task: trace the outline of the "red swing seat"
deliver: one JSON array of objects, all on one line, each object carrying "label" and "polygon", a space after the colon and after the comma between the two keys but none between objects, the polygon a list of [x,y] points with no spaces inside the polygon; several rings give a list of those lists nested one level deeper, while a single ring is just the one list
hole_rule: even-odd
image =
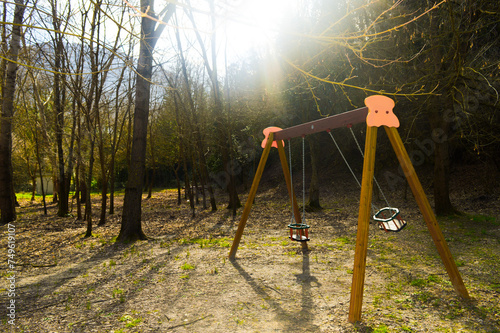
[{"label": "red swing seat", "polygon": [[290,228],[290,236],[289,238],[294,241],[305,242],[303,241],[308,241],[310,240],[308,236],[308,230],[310,227],[309,225],[305,224],[292,223],[287,226]]}]

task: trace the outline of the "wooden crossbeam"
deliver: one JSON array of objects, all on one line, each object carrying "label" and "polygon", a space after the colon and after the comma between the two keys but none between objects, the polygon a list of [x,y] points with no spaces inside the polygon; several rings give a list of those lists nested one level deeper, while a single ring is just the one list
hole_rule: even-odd
[{"label": "wooden crossbeam", "polygon": [[333,129],[365,122],[368,114],[368,107],[363,107],[339,114],[305,123],[290,127],[274,133],[274,140],[284,140],[316,133]]}]

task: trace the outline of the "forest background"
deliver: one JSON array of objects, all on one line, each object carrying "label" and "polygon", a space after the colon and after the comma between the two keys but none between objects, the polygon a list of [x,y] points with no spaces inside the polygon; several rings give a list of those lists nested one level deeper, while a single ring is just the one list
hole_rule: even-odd
[{"label": "forest background", "polygon": [[[119,240],[145,239],[141,226],[141,202],[144,189],[151,196],[152,188],[177,187],[180,204],[184,187],[194,216],[198,199],[204,209],[232,208],[233,217],[241,204],[238,196],[248,188],[258,163],[263,128],[273,125],[283,128],[361,107],[366,96],[382,93],[394,99],[401,126],[399,130],[415,166],[433,179],[434,207],[438,215],[457,212],[450,199],[450,170],[457,164],[500,166],[499,90],[500,14],[497,1],[387,1],[383,0],[282,2],[283,14],[271,32],[264,29],[240,11],[245,1],[140,1],[18,1],[2,1],[1,51],[0,207],[2,224],[16,220],[16,192],[31,192],[33,201],[40,178],[53,180],[59,216],[73,215],[87,223],[87,237],[92,234],[91,190],[101,193],[99,225],[105,225],[108,214],[114,214],[114,192],[126,189]],[[328,136],[307,136],[308,208],[321,208],[321,169],[344,167]],[[377,151],[377,178],[390,190],[405,185],[387,141],[382,138]],[[348,160],[360,170],[362,159],[347,129],[336,131]],[[233,23],[267,36],[268,43],[257,43],[234,29]],[[301,143],[292,141],[294,169],[301,169]],[[361,142],[365,128],[356,125],[353,131]],[[216,191],[227,193],[226,202],[216,202]],[[493,177],[489,183],[492,192],[499,180]],[[265,15],[265,4],[261,9],[252,14]],[[237,45],[248,43],[243,50],[235,51]],[[74,199],[77,209],[73,210],[68,203]],[[41,187],[44,205],[46,188]]]}]

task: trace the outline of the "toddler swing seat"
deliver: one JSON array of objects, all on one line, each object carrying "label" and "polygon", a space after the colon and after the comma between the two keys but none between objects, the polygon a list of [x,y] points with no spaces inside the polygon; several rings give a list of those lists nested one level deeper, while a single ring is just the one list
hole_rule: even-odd
[{"label": "toddler swing seat", "polygon": [[404,220],[403,220],[400,214],[399,209],[390,207],[386,207],[381,209],[375,214],[373,216],[374,221],[378,222],[379,228],[388,232],[398,232],[402,230],[408,223]]},{"label": "toddler swing seat", "polygon": [[309,240],[308,234],[308,230],[310,227],[309,225],[305,224],[292,223],[288,225],[288,228],[290,228],[290,236],[289,238],[294,241],[304,242]]}]

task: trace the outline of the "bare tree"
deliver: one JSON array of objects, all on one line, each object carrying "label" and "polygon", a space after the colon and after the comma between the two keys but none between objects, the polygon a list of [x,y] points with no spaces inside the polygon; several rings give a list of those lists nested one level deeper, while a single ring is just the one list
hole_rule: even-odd
[{"label": "bare tree", "polygon": [[236,184],[233,170],[231,154],[231,142],[232,138],[231,127],[224,115],[224,103],[219,81],[218,76],[217,55],[216,32],[216,17],[214,0],[209,0],[212,33],[211,36],[211,62],[208,55],[208,51],[195,21],[193,11],[185,10],[194,28],[197,40],[201,49],[202,58],[211,83],[211,88],[213,95],[214,109],[218,143],[217,144],[221,154],[225,174],[228,180],[225,185],[229,195],[228,209],[232,209],[234,217],[236,214],[236,210],[241,204],[236,189]]},{"label": "bare tree", "polygon": [[16,201],[14,191],[12,161],[12,120],[15,112],[14,105],[14,99],[16,87],[16,75],[18,67],[17,63],[21,42],[21,23],[22,25],[25,9],[25,2],[22,0],[15,0],[15,10],[13,19],[12,32],[9,50],[7,54],[9,61],[6,66],[5,75],[5,80],[2,76],[2,107],[0,121],[0,212],[0,224],[5,224],[16,220],[16,212],[15,207]]},{"label": "bare tree", "polygon": [[[105,125],[104,125],[99,106],[100,98],[103,94],[104,86],[111,66],[114,60],[121,41],[120,35],[123,25],[126,7],[121,10],[120,20],[117,26],[118,30],[115,39],[111,52],[106,53],[106,49],[102,49],[102,60],[97,59],[99,53],[96,49],[96,61],[100,62],[101,72],[99,76],[99,84],[96,91],[96,99],[94,102],[98,108],[95,112],[98,138],[98,148],[102,182],[101,195],[101,212],[98,225],[104,225],[106,220],[107,195],[110,172],[114,172],[110,167],[110,161],[108,160],[107,147],[106,145],[109,140],[104,130]],[[102,4],[98,2],[97,10],[99,11],[98,21],[101,21],[100,16],[102,11],[107,12],[108,10],[101,8]],[[116,142],[117,138],[115,133],[112,151],[112,155],[114,155],[116,151]],[[123,79],[124,69],[118,79],[119,80],[118,87],[120,86]],[[117,130],[117,125],[118,119],[115,119],[114,129]],[[109,110],[109,107],[104,107],[103,110]]]},{"label": "bare tree", "polygon": [[[158,40],[166,25],[165,24],[172,16],[176,8],[175,4],[169,3],[158,16],[154,13],[154,0],[141,0],[140,12],[143,13],[141,21],[141,34],[140,47],[137,70],[136,89],[136,93],[131,154],[128,179],[125,191],[122,220],[120,232],[118,236],[118,240],[123,241],[133,241],[139,239],[145,239],[146,237],[142,230],[141,217],[141,207],[147,145],[147,136],[150,96],[150,81],[152,77],[153,51]],[[158,17],[162,17],[161,22],[158,22]]]},{"label": "bare tree", "polygon": [[[58,0],[51,0],[50,3],[52,13],[52,27],[53,31],[52,38],[52,47],[54,51],[54,62],[51,64],[54,72],[53,84],[54,90],[53,100],[55,116],[55,132],[57,149],[58,167],[57,181],[58,197],[58,210],[57,215],[63,217],[69,214],[69,193],[72,170],[70,170],[70,166],[65,166],[65,157],[63,145],[64,128],[65,124],[66,84],[66,77],[63,73],[66,71],[64,31],[68,22],[67,17],[63,17],[65,11],[69,16],[69,7],[65,8],[61,14],[59,10]],[[68,161],[72,161],[72,157],[67,155]]]},{"label": "bare tree", "polygon": [[[184,80],[184,84],[186,88],[186,94],[188,99],[191,118],[190,122],[193,127],[200,166],[200,179],[203,190],[206,184],[209,193],[212,212],[217,210],[212,184],[209,182],[205,152],[205,143],[202,137],[200,124],[198,118],[195,113],[196,108],[193,97],[194,92],[192,91],[187,70],[187,66],[182,47],[181,38],[180,39],[179,29],[176,29],[176,37],[178,48],[180,62]],[[205,199],[204,204],[205,206]]]},{"label": "bare tree", "polygon": [[[111,146],[111,154],[109,163],[110,177],[109,184],[110,182],[110,191],[109,214],[114,214],[114,202],[115,180],[115,164],[116,156],[122,136],[124,127],[131,112],[131,108],[133,104],[132,95],[133,91],[132,84],[132,71],[128,71],[130,76],[127,80],[128,85],[125,96],[120,99],[120,88],[123,82],[127,67],[124,67],[120,75],[116,89],[115,102],[114,106],[115,110],[113,122],[113,136]],[[123,107],[124,102],[125,104],[125,110],[120,124],[120,111]],[[129,52],[133,51],[130,44]],[[130,57],[130,53],[127,57],[127,62]]]}]

